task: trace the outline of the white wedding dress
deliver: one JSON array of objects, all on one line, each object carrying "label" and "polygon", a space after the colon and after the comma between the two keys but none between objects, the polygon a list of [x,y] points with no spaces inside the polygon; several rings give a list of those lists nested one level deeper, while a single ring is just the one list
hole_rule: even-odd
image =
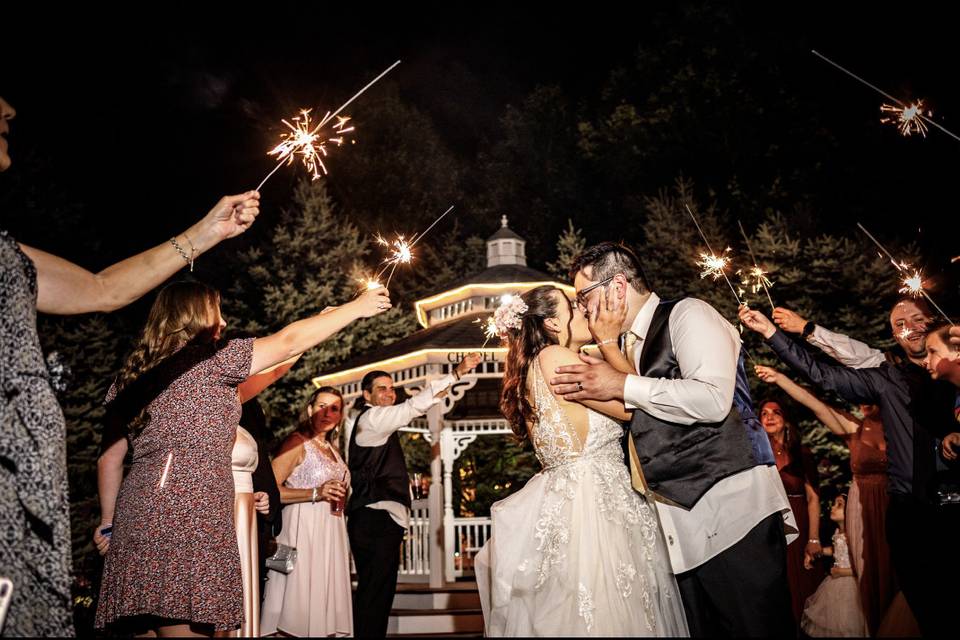
[{"label": "white wedding dress", "polygon": [[683,607],[654,508],[632,489],[621,443],[623,428],[614,420],[588,409],[589,431],[584,444],[545,382],[537,359],[532,366],[535,408],[539,421],[530,433],[542,469],[523,489],[492,506],[492,536],[475,560],[487,636],[689,636]]}]

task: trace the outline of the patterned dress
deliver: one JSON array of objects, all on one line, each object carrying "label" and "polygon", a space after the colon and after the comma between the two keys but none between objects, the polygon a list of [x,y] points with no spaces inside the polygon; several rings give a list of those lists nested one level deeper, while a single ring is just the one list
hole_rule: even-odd
[{"label": "patterned dress", "polygon": [[14,591],[2,633],[6,636],[73,636],[74,632],[70,602],[70,530],[64,418],[54,393],[42,354],[36,327],[37,282],[35,266],[6,232],[0,232],[0,433],[0,575],[14,581]]},{"label": "patterned dress", "polygon": [[684,610],[655,511],[642,496],[633,490],[621,443],[624,428],[617,422],[589,409],[589,433],[583,443],[563,409],[550,391],[536,359],[531,367],[537,423],[530,435],[543,471],[531,478],[521,490],[491,506],[492,534],[475,561],[487,636],[521,637],[640,636],[689,636]]},{"label": "patterned dress", "polygon": [[[230,463],[241,411],[236,388],[250,373],[253,338],[230,341],[222,345],[186,346],[136,382],[145,380],[146,390],[136,390],[146,395],[148,417],[141,432],[132,440],[133,462],[117,497],[112,538],[105,564],[96,624],[99,629],[124,617],[144,615],[213,625],[216,630],[235,629],[243,622],[242,578],[234,521],[234,482]],[[123,402],[127,388],[115,402]],[[107,400],[114,400],[112,389]]]}]

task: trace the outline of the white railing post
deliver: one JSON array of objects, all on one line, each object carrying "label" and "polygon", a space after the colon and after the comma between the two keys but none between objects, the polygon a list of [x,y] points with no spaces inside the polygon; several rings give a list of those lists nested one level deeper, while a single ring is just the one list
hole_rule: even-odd
[{"label": "white railing post", "polygon": [[428,496],[429,530],[424,532],[427,536],[427,549],[430,571],[430,587],[441,588],[445,580],[445,562],[446,548],[445,543],[446,533],[444,527],[446,522],[444,508],[446,500],[446,481],[442,478],[445,472],[442,458],[444,445],[443,435],[442,406],[438,404],[428,409],[427,418],[431,436],[431,461],[430,465],[431,484]]},{"label": "white railing post", "polygon": [[455,460],[454,455],[454,446],[452,429],[446,428],[441,431],[440,450],[443,466],[443,519],[444,577],[446,581],[451,582],[455,580],[454,554],[455,550],[455,531],[452,501],[453,497],[452,474]]}]

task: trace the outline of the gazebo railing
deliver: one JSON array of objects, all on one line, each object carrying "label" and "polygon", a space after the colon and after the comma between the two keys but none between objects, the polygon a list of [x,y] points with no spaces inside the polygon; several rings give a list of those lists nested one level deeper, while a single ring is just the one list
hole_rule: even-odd
[{"label": "gazebo railing", "polygon": [[413,500],[411,507],[410,523],[400,550],[400,559],[399,580],[407,582],[417,582],[429,580],[430,574],[430,531],[428,499]]},{"label": "gazebo railing", "polygon": [[490,537],[492,528],[492,521],[490,517],[466,517],[454,519],[454,549],[446,551],[454,554],[454,573],[456,577],[474,575],[474,558]]}]

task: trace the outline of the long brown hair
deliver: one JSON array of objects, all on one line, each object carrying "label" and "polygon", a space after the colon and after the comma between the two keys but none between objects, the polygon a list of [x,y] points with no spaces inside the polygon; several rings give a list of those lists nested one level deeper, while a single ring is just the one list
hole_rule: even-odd
[{"label": "long brown hair", "polygon": [[218,291],[199,282],[176,282],[165,286],[159,293],[151,308],[139,341],[127,359],[117,379],[116,388],[118,393],[157,364],[191,342],[212,342],[216,329],[212,321],[212,312],[219,306],[220,298]]},{"label": "long brown hair", "polygon": [[326,440],[332,444],[336,444],[344,422],[345,410],[342,393],[336,388],[331,386],[322,386],[313,391],[300,413],[297,426],[295,431],[308,439],[315,437],[313,422],[309,409],[313,404],[318,396],[323,393],[334,395],[339,399],[341,407],[341,416],[339,424],[333,429],[326,434]]},{"label": "long brown hair", "polygon": [[546,319],[557,317],[558,300],[552,293],[558,292],[571,310],[571,316],[568,322],[568,345],[570,338],[570,323],[572,319],[572,307],[564,292],[555,286],[545,285],[530,290],[521,296],[529,309],[521,315],[521,326],[517,329],[509,329],[504,343],[508,347],[500,403],[500,408],[515,434],[521,439],[527,436],[527,425],[536,423],[536,413],[527,396],[527,377],[532,362],[545,347],[558,343],[557,336],[548,331],[544,324]]}]

